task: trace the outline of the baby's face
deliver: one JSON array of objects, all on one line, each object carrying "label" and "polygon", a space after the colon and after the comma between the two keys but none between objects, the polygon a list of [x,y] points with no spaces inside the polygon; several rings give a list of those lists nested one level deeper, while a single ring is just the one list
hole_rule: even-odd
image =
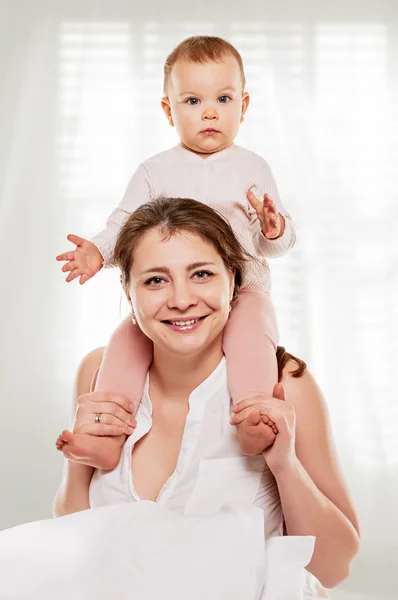
[{"label": "baby's face", "polygon": [[232,143],[237,134],[249,101],[249,95],[243,91],[243,84],[239,66],[235,58],[228,55],[222,62],[194,63],[184,61],[178,62],[172,68],[168,83],[168,97],[163,99],[162,104],[166,115],[172,125],[176,127],[177,132],[183,145],[197,154],[204,156],[220,151]]}]

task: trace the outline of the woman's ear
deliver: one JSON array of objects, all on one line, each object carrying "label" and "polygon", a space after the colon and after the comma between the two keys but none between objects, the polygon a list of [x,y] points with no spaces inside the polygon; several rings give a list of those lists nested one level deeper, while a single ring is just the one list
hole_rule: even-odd
[{"label": "woman's ear", "polygon": [[131,308],[132,308],[132,303],[129,291],[125,286],[122,275],[121,273],[119,279],[124,293],[126,297],[127,301]]},{"label": "woman's ear", "polygon": [[174,123],[172,118],[170,102],[168,98],[169,97],[163,97],[161,100],[161,105],[165,115],[170,125],[174,127]]},{"label": "woman's ear", "polygon": [[241,118],[240,122],[242,123],[244,121],[244,117],[250,102],[250,97],[248,92],[244,92],[242,96],[242,103],[241,114]]}]

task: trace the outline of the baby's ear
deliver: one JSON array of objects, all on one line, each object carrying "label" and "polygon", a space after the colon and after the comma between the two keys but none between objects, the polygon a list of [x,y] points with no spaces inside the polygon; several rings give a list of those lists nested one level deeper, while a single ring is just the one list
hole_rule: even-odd
[{"label": "baby's ear", "polygon": [[163,97],[161,100],[161,105],[165,115],[170,125],[174,127],[174,123],[172,118],[170,102],[168,98],[169,97]]},{"label": "baby's ear", "polygon": [[244,117],[249,105],[250,101],[250,97],[248,92],[243,92],[242,99],[241,118],[241,122],[245,121],[244,120]]}]

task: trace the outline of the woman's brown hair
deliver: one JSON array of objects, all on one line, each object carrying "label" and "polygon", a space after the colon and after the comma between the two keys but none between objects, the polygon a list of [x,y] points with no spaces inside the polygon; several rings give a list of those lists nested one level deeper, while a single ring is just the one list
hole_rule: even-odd
[{"label": "woman's brown hair", "polygon": [[203,203],[191,199],[177,198],[159,198],[136,209],[126,220],[119,233],[116,243],[114,254],[114,259],[122,274],[122,286],[127,289],[130,279],[130,273],[133,262],[134,251],[142,237],[152,229],[159,229],[166,239],[180,232],[187,231],[196,234],[213,246],[221,258],[228,271],[235,271],[235,278],[234,299],[236,299],[242,284],[245,263],[250,257],[238,240],[230,225],[223,216],[213,209]]},{"label": "woman's brown hair", "polygon": [[278,345],[276,354],[277,358],[278,374],[278,382],[281,382],[283,375],[283,371],[286,366],[288,362],[292,362],[296,363],[297,367],[293,370],[289,370],[289,375],[295,378],[301,377],[305,372],[307,368],[306,363],[302,360],[287,352],[284,347]]},{"label": "woman's brown hair", "polygon": [[[231,271],[235,269],[235,282],[234,297],[236,301],[242,282],[246,260],[252,259],[239,242],[230,225],[221,214],[200,202],[191,199],[175,198],[160,198],[137,208],[126,220],[119,233],[114,252],[115,262],[122,272],[122,284],[126,290],[129,284],[135,249],[144,235],[151,230],[156,228],[160,230],[166,239],[182,231],[189,231],[197,234],[203,239],[214,247],[222,259],[227,270]],[[297,378],[302,376],[306,370],[306,363],[300,359],[287,352],[284,347],[278,346],[276,354],[278,366],[278,382],[282,379],[283,371],[289,361],[296,363],[297,368],[288,372],[291,376]]]}]

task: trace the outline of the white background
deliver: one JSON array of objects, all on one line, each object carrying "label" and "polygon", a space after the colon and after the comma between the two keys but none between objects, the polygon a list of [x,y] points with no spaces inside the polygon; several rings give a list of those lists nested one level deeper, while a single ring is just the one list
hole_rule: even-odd
[{"label": "white background", "polygon": [[0,1],[0,259],[1,263],[0,394],[0,528],[51,515],[51,502],[62,475],[62,460],[53,447],[56,437],[69,422],[74,376],[79,361],[86,352],[104,343],[125,312],[116,271],[103,272],[83,287],[65,283],[54,255],[69,248],[64,238],[69,231],[88,237],[100,230],[108,213],[120,199],[129,178],[139,161],[178,142],[160,111],[163,59],[188,34],[211,34],[224,36],[237,46],[243,56],[252,102],[237,142],[265,156],[274,171],[283,202],[293,216],[299,233],[295,249],[286,257],[271,263],[282,345],[305,360],[324,390],[329,404],[338,451],[362,524],[362,549],[349,580],[331,594],[333,599],[387,600],[397,595],[398,417],[398,343],[398,1],[307,1],[265,0],[137,3],[132,0]]}]

